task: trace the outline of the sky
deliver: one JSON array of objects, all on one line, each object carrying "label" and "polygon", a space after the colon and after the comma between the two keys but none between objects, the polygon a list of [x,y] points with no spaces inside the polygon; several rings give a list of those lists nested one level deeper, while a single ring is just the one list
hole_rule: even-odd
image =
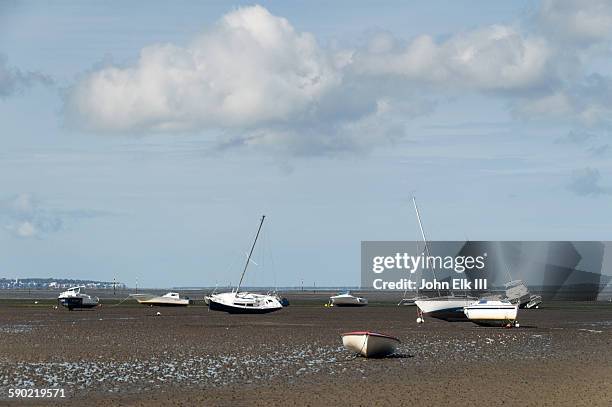
[{"label": "sky", "polygon": [[246,285],[277,286],[355,286],[360,282],[360,242],[364,240],[415,240],[420,236],[411,198],[416,195],[428,238],[438,240],[609,240],[612,227],[612,74],[611,70],[612,4],[606,1],[546,1],[539,2],[441,1],[236,2],[4,1],[0,10],[0,278],[51,277],[123,281],[130,286],[153,287],[235,285],[262,213],[267,216],[256,260],[247,273]]}]

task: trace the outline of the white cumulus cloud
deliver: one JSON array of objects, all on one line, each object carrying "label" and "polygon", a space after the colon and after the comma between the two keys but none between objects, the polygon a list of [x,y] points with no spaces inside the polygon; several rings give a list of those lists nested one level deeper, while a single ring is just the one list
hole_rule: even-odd
[{"label": "white cumulus cloud", "polygon": [[142,49],[137,65],[125,68],[109,67],[91,73],[76,84],[69,94],[67,102],[68,120],[78,127],[107,131],[134,131],[147,130],[162,131],[191,130],[210,127],[248,127],[265,123],[289,121],[308,114],[316,105],[318,100],[331,88],[338,85],[341,79],[333,58],[321,50],[312,34],[297,32],[286,19],[273,15],[260,5],[238,9],[224,16],[214,28],[195,39],[190,45],[182,47],[171,44],[155,44]]},{"label": "white cumulus cloud", "polygon": [[508,90],[528,88],[541,85],[546,79],[552,52],[545,38],[526,36],[510,26],[494,25],[454,35],[443,41],[437,41],[431,36],[423,35],[403,44],[383,34],[374,37],[368,47],[355,53],[353,60],[353,67],[357,72],[368,75],[397,75],[410,80],[476,90]]},{"label": "white cumulus cloud", "polygon": [[[611,12],[607,2],[545,1],[529,20],[507,24],[495,24],[450,34],[441,38],[425,34],[404,41],[386,33],[373,35],[363,44],[340,50],[320,45],[312,34],[298,31],[285,18],[273,15],[262,6],[242,7],[226,14],[212,27],[186,45],[153,44],[142,49],[132,65],[97,68],[83,76],[68,91],[64,109],[67,123],[77,129],[107,133],[186,132],[211,131],[217,135],[220,147],[259,146],[292,154],[325,154],[331,152],[365,150],[389,143],[404,135],[405,120],[431,113],[432,108],[450,95],[460,97],[469,91],[504,100],[517,119],[564,121],[591,127],[610,125],[612,98],[612,79],[589,66],[590,61],[603,55],[609,37]],[[555,33],[555,26],[566,35]]]}]

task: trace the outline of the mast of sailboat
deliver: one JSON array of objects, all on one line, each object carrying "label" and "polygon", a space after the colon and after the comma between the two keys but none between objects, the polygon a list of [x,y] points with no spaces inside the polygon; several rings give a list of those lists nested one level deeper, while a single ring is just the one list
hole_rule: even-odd
[{"label": "mast of sailboat", "polygon": [[[428,242],[426,238],[420,215],[416,201],[416,199],[413,195],[413,202],[418,222],[421,233],[424,243],[427,256],[425,260],[425,265],[427,262],[427,257],[428,259],[430,256],[429,248],[428,246]],[[435,271],[436,270],[432,269],[432,273],[434,277],[434,279],[436,279],[435,275]],[[440,296],[440,291],[438,287],[437,291],[439,296]],[[434,265],[435,267],[435,262]]]},{"label": "mast of sailboat", "polygon": [[244,277],[250,261],[258,238],[264,221],[265,219],[265,215],[262,215],[262,216],[257,232],[245,264],[239,283],[236,292],[236,294],[238,294]]}]

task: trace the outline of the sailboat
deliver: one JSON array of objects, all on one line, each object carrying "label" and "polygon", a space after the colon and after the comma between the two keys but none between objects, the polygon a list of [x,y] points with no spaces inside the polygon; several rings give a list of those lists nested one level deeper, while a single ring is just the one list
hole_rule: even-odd
[{"label": "sailboat", "polygon": [[[416,293],[411,297],[407,297],[408,288],[404,292],[403,297],[398,304],[398,306],[404,305],[407,306],[416,306],[416,301],[429,298],[428,296],[420,293],[419,289],[417,284]],[[409,281],[410,283],[411,276],[410,274],[409,277]],[[417,248],[417,253],[418,251],[418,246]]]},{"label": "sailboat", "polygon": [[234,314],[262,314],[277,311],[283,308],[283,306],[276,295],[262,294],[243,292],[240,291],[241,286],[259,236],[265,219],[265,214],[261,219],[257,232],[249,253],[237,288],[235,291],[210,295],[205,298],[210,310],[222,311]]},{"label": "sailboat", "polygon": [[[416,299],[414,302],[423,315],[452,322],[459,321],[466,321],[468,320],[464,312],[465,307],[475,302],[478,298],[467,296],[457,296],[453,293],[449,296],[441,296],[438,289],[438,296],[431,298],[424,298]],[[425,252],[429,258],[430,255],[428,243],[425,234],[415,197],[413,197],[413,202],[419,226],[423,240],[425,244]],[[435,271],[431,270],[433,274],[435,280]]]}]

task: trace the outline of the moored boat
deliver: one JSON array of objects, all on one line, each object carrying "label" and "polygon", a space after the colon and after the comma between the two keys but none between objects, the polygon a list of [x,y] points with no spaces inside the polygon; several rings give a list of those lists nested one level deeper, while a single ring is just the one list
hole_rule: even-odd
[{"label": "moored boat", "polygon": [[[423,322],[423,316],[429,316],[447,321],[453,322],[468,321],[463,311],[464,307],[476,301],[478,299],[467,295],[456,296],[451,290],[451,295],[443,297],[438,289],[438,297],[419,299],[413,302],[417,305],[419,312],[418,323]],[[430,256],[428,241],[425,234],[415,197],[413,197],[413,203],[418,222],[419,227],[425,246],[425,252],[429,258]],[[432,268],[432,275],[436,280],[435,268]]]},{"label": "moored boat", "polygon": [[229,292],[227,293],[213,294],[207,297],[209,309],[217,311],[223,311],[235,314],[261,314],[275,311],[284,308],[276,296],[244,292]]},{"label": "moored boat", "polygon": [[401,341],[397,338],[389,335],[374,332],[364,331],[355,331],[341,334],[344,347],[365,357],[384,357],[393,354],[396,350]]},{"label": "moored boat", "polygon": [[169,292],[162,296],[158,296],[151,294],[130,294],[130,297],[134,298],[139,303],[144,305],[155,306],[186,306],[190,304],[189,298],[181,298],[179,293],[173,292]]},{"label": "moored boat", "polygon": [[262,314],[280,310],[283,306],[280,301],[278,295],[260,294],[245,292],[241,292],[240,289],[251,258],[265,219],[265,214],[261,219],[258,229],[246,261],[237,289],[231,292],[212,294],[205,297],[205,301],[211,310],[228,312],[234,314]]},{"label": "moored boat", "polygon": [[464,312],[465,307],[477,301],[478,298],[466,296],[444,296],[438,297],[418,300],[414,302],[424,315],[443,320],[453,322],[467,321],[467,318]]},{"label": "moored boat", "polygon": [[73,309],[86,308],[91,308],[95,307],[99,305],[99,297],[93,297],[80,291],[83,286],[76,286],[71,288],[61,293],[58,297],[58,303],[63,306],[68,308],[71,312]]},{"label": "moored boat", "polygon": [[354,296],[348,291],[330,297],[330,301],[331,305],[336,306],[347,306],[345,307],[354,306],[364,306],[368,305],[368,301],[366,298]]},{"label": "moored boat", "polygon": [[490,326],[503,326],[515,323],[517,316],[519,304],[513,304],[507,301],[491,300],[483,299],[475,303],[469,305],[464,308],[464,313],[469,320],[479,325]]},{"label": "moored boat", "polygon": [[519,308],[538,308],[542,303],[542,297],[538,295],[531,294],[527,286],[524,281],[520,280],[514,280],[509,282],[505,286],[506,290],[505,293],[505,299],[514,304],[515,303],[519,305]]}]

